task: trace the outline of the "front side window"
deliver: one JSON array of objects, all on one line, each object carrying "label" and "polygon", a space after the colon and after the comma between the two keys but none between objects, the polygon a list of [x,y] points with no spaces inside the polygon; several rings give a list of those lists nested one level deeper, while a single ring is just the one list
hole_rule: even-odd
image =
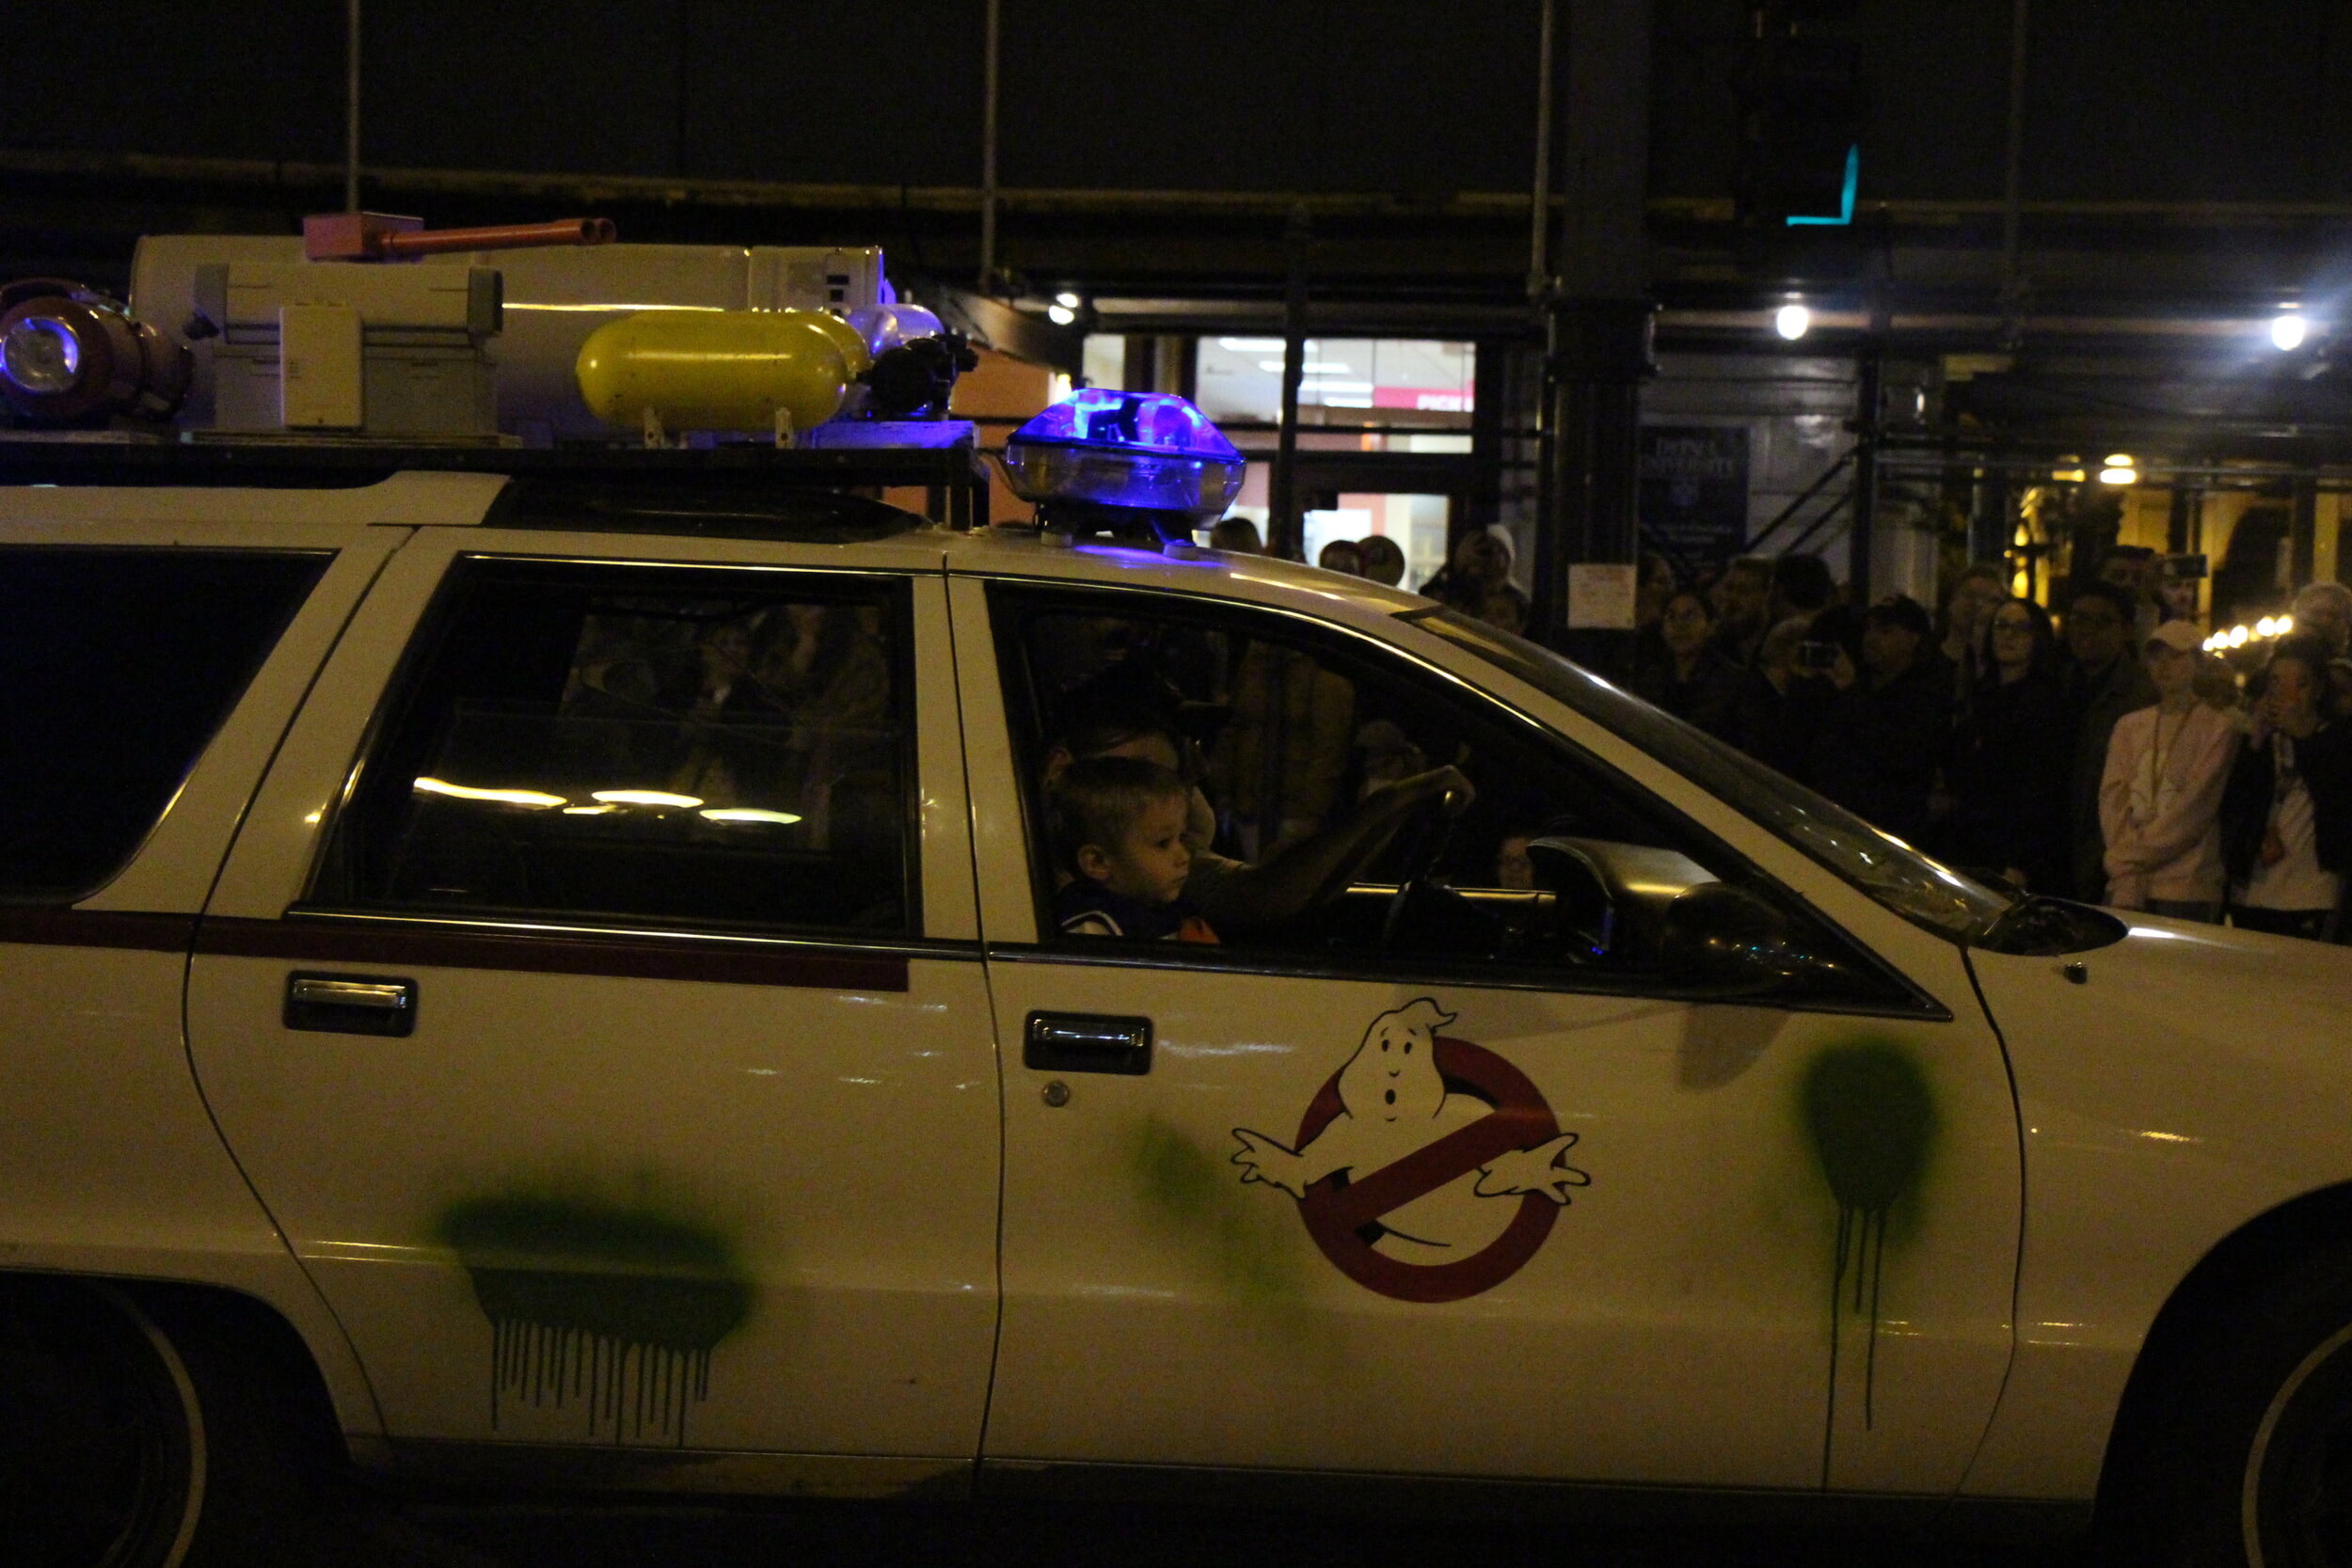
[{"label": "front side window", "polygon": [[1447,608],[1406,611],[1406,617],[1616,733],[1673,769],[1755,820],[1891,910],[1935,933],[1962,942],[1985,942],[2017,900],[1942,865],[1804,785],[1791,781],[1719,740],[1588,673],[1552,652]]},{"label": "front side window", "polygon": [[137,849],[285,628],[330,557],[315,552],[24,546],[0,549],[0,899],[69,902],[105,882]]},{"label": "front side window", "polygon": [[[1193,942],[1192,958],[1298,961],[1377,974],[1422,967],[1649,989],[1671,983],[1672,907],[1695,889],[1712,889],[1682,914],[1735,887],[1788,916],[1822,952],[1839,945],[1781,893],[1707,836],[1604,768],[1458,682],[1367,641],[1281,615],[1162,595],[1053,593],[1002,587],[992,596],[1014,721],[1025,734],[1042,930],[1073,952],[1104,940]],[[1161,842],[1174,822],[1186,829],[1182,872],[1169,870]]]},{"label": "front side window", "polygon": [[869,577],[473,561],[460,562],[421,630],[377,745],[331,845],[318,895],[332,901],[435,912],[552,915],[844,933],[906,934],[915,928],[907,589],[903,580]]}]

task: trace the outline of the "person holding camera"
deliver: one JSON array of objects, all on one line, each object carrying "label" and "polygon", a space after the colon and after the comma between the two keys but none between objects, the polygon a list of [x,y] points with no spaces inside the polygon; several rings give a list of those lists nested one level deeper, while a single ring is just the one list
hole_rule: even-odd
[{"label": "person holding camera", "polygon": [[2064,892],[2069,882],[2068,781],[2075,718],[2066,692],[2051,617],[2039,604],[2013,596],[1999,603],[1983,624],[1979,678],[1945,756],[1945,774],[1951,805],[1946,831],[1950,857],[1970,870],[1999,876],[2030,892]]},{"label": "person holding camera", "polygon": [[1824,676],[1839,652],[1835,643],[1809,641],[1809,620],[1792,616],[1769,628],[1758,647],[1754,667],[1747,671],[1733,709],[1728,738],[1743,752],[1790,778],[1804,778],[1813,724],[1820,706],[1805,703],[1806,676]]},{"label": "person holding camera", "polygon": [[1862,613],[1854,653],[1829,675],[1836,695],[1829,702],[1812,743],[1812,783],[1821,793],[1908,844],[1923,843],[1928,827],[1930,800],[1953,706],[1951,671],[1931,642],[1931,624],[1923,607],[1904,594],[1880,600]]}]

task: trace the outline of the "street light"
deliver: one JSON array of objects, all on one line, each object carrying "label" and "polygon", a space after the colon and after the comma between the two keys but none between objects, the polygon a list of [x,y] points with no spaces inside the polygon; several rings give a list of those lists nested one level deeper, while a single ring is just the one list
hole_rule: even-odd
[{"label": "street light", "polygon": [[2275,347],[2281,352],[2291,352],[2304,343],[2308,327],[2307,322],[2295,306],[2284,307],[2270,325],[2270,336]]},{"label": "street light", "polygon": [[1792,302],[1780,307],[1773,316],[1774,331],[1784,340],[1793,341],[1803,338],[1809,330],[1811,323],[1811,312],[1804,304]]}]

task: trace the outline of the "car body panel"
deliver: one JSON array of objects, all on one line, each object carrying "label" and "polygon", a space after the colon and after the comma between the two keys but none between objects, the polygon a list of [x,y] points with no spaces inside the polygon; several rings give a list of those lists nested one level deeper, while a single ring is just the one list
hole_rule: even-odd
[{"label": "car body panel", "polygon": [[[1807,888],[1892,948],[1925,990],[1959,1000],[1949,1018],[1859,1018],[1574,991],[1359,981],[1104,962],[1037,948],[1026,838],[982,584],[958,578],[953,596],[986,929],[1007,1079],[1006,1320],[988,1441],[990,1459],[1267,1466],[1947,1493],[1958,1485],[2006,1371],[2017,1217],[2017,1141],[2005,1066],[1953,945],[1895,920],[1800,857],[1779,857]],[[1233,1129],[1247,1124],[1282,1137],[1375,1018],[1426,994],[1461,1019],[1450,1030],[1507,1055],[1582,1139],[1567,1158],[1593,1172],[1535,1259],[1502,1287],[1445,1306],[1391,1301],[1343,1277],[1319,1256],[1282,1194],[1240,1185]],[[1806,1138],[1800,1083],[1824,1053],[1859,1043],[1899,1051],[1927,1075],[1941,1128],[1929,1185],[1898,1218],[1874,1336],[1847,1303],[1833,1419],[1831,1321],[1841,1218]],[[1247,595],[1260,604],[1349,620],[1364,633],[1490,690],[1635,777],[1761,862],[1783,848],[1606,733],[1394,618],[1417,601],[1352,588],[1251,562]],[[1015,1060],[1025,1019],[1034,1010],[1149,1015],[1160,1044],[1148,1077],[1035,1072]],[[1027,577],[1147,590],[1196,588],[1198,565],[1157,568],[1137,551],[1013,547],[956,556]],[[1171,1212],[1162,1193],[1171,1161],[1193,1172],[1207,1195],[1198,1212]],[[1058,1078],[1072,1093],[1059,1107],[1041,1096]]]},{"label": "car body panel", "polygon": [[127,865],[72,909],[0,908],[0,1267],[220,1284],[264,1300],[294,1324],[311,1348],[349,1432],[380,1431],[375,1400],[347,1342],[220,1140],[190,1070],[183,1031],[183,986],[198,918],[251,791],[325,654],[405,530],[324,519],[274,492],[220,491],[215,506],[157,505],[148,491],[0,490],[0,544],[16,546],[300,550],[328,558],[326,568]]},{"label": "car body panel", "polygon": [[2223,1238],[2282,1202],[2352,1180],[2352,1053],[2344,1049],[2345,1002],[2352,997],[2352,955],[2341,947],[2132,913],[2123,942],[2063,958],[1972,954],[1972,963],[2015,1065],[2026,1137],[2027,1212],[2020,1281],[2018,1365],[1966,1490],[1994,1496],[2085,1497],[2096,1487],[2112,1418],[2152,1322],[2183,1278]]},{"label": "car body panel", "polygon": [[[214,902],[190,984],[195,1058],[226,1135],[378,1376],[392,1440],[946,1457],[967,1462],[977,1449],[995,1323],[997,1078],[981,965],[956,945],[976,934],[967,820],[937,550],[903,541],[840,546],[428,529],[394,562],[330,663],[264,785]],[[643,563],[654,580],[681,564],[768,572],[884,571],[912,583],[926,929],[914,942],[772,941],[567,923],[287,918],[347,787],[383,691],[444,573],[463,555]],[[510,1257],[466,1251],[449,1215],[485,1203],[589,1227],[635,1214],[697,1235],[733,1261],[678,1289],[750,1306],[714,1346],[661,1323],[640,1344],[616,1329],[632,1270],[551,1231]],[[393,974],[418,985],[417,1032],[404,1040],[284,1029],[279,1014],[291,971],[324,968]],[[664,1421],[608,1420],[583,1386],[646,1370]],[[520,1272],[563,1300],[495,1321],[501,1279]],[[662,1378],[707,1379],[691,1399]]]}]

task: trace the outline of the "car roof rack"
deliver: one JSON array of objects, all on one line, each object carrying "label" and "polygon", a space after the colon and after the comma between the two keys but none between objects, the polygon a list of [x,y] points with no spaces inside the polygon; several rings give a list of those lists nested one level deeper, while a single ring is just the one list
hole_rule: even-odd
[{"label": "car roof rack", "polygon": [[[780,448],[749,442],[703,448],[572,447],[531,448],[491,444],[99,439],[0,433],[0,484],[344,488],[374,484],[404,469],[505,474],[526,481],[491,519],[511,526],[612,528],[679,531],[760,536],[783,530],[802,538],[821,511],[837,519],[863,516],[852,531],[865,537],[888,513],[902,530],[907,513],[846,492],[923,488],[930,519],[962,530],[986,517],[988,481],[972,447],[962,442],[936,447]],[[803,502],[826,492],[837,502],[864,499],[874,510],[809,507]]]}]

